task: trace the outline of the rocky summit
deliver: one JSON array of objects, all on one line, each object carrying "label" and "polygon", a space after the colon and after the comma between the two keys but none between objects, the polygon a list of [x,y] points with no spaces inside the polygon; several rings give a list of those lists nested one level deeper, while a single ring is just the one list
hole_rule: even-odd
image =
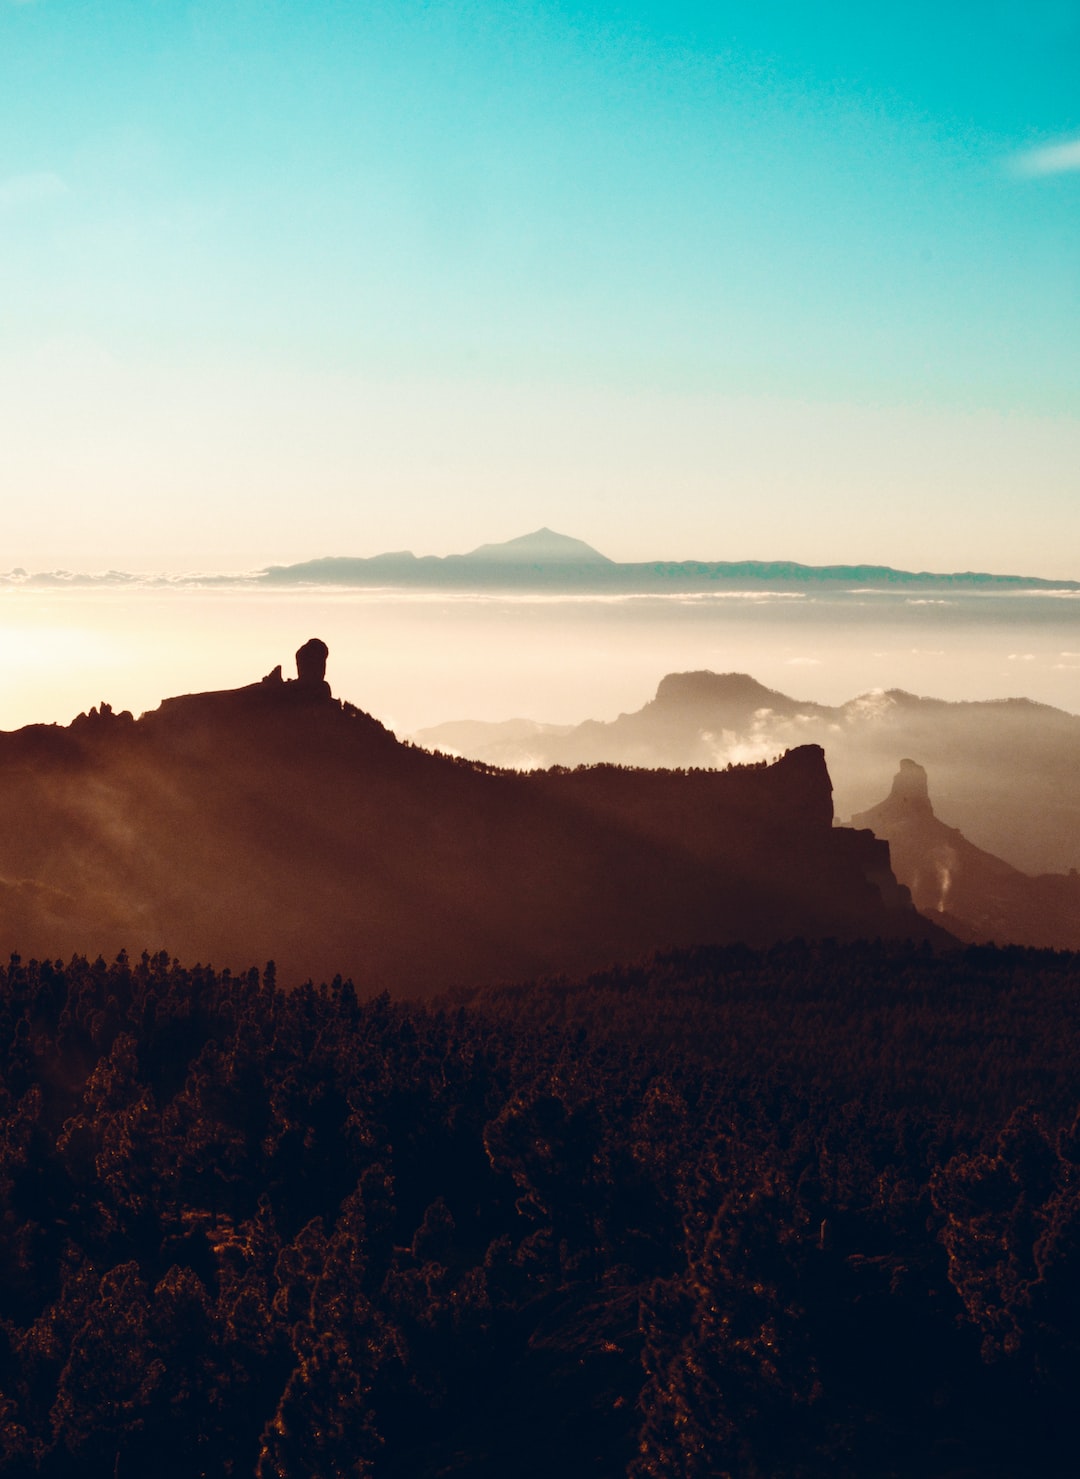
[{"label": "rocky summit", "polygon": [[972,843],[961,831],[937,818],[931,801],[927,770],[907,757],[901,761],[887,799],[852,818],[854,826],[868,828],[888,842],[897,877],[910,890],[915,906],[963,940],[1080,950],[1080,877],[1077,873],[1029,875]]},{"label": "rocky summit", "polygon": [[945,938],[917,914],[890,871],[887,846],[865,833],[834,827],[830,778],[819,746],[796,747],[775,763],[712,771],[643,771],[608,765],[521,775],[431,754],[400,742],[371,716],[333,696],[325,677],[326,646],[314,638],[297,653],[297,678],[286,682],[279,669],[245,688],[171,698],[137,720],[102,706],[65,727],[35,726],[0,736],[0,947],[40,957],[166,950],[186,959],[244,968],[272,957],[289,981],[348,972],[362,988],[423,995],[450,985],[592,969],[668,946],[821,937]]}]

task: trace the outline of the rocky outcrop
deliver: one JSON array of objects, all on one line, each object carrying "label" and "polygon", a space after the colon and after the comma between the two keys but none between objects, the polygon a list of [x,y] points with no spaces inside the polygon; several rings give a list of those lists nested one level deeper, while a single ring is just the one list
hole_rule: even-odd
[{"label": "rocky outcrop", "polygon": [[902,759],[888,798],[852,818],[853,825],[871,829],[875,835],[888,841],[896,877],[906,885],[918,910],[938,920],[961,939],[1080,950],[1080,878],[1076,873],[1030,876],[971,843],[959,829],[947,825],[934,814],[925,767],[910,759]]},{"label": "rocky outcrop", "polygon": [[295,658],[297,673],[297,682],[306,689],[325,689],[327,696],[330,691],[325,681],[326,668],[329,652],[327,645],[320,638],[311,638],[296,651]]},{"label": "rocky outcrop", "polygon": [[298,705],[337,705],[325,676],[329,649],[321,639],[311,638],[296,651],[297,679],[284,680],[280,663],[258,682],[233,689],[219,690],[176,696],[163,700],[158,709],[143,717],[150,722],[187,725],[239,717],[244,713],[262,713]]},{"label": "rocky outcrop", "polygon": [[900,760],[898,771],[893,781],[887,804],[893,813],[905,817],[908,821],[923,820],[933,817],[933,809],[930,801],[927,772],[922,766],[907,758]]},{"label": "rocky outcrop", "polygon": [[589,720],[575,726],[496,724],[460,720],[421,731],[412,737],[419,743],[494,764],[526,768],[610,762],[655,767],[722,766],[770,759],[803,744],[819,744],[825,748],[840,817],[863,812],[883,795],[900,755],[917,755],[932,771],[936,794],[953,822],[975,843],[1030,874],[1080,868],[1080,716],[1021,699],[952,703],[892,690],[866,693],[838,707],[800,700],[768,688],[746,674],[699,671],[666,675],[650,702],[609,722]]},{"label": "rocky outcrop", "polygon": [[326,646],[314,639],[299,650],[297,679],[289,683],[277,672],[248,687],[169,700],[138,721],[0,737],[0,878],[17,883],[17,909],[0,922],[0,948],[47,956],[166,949],[179,957],[241,967],[275,958],[282,981],[349,973],[361,989],[423,994],[455,984],[587,971],[666,947],[797,937],[946,939],[914,910],[889,873],[886,844],[832,824],[831,783],[820,746],[797,747],[776,762],[719,771],[652,771],[605,766],[522,775],[459,762],[400,744],[376,720],[333,698],[324,678]]}]

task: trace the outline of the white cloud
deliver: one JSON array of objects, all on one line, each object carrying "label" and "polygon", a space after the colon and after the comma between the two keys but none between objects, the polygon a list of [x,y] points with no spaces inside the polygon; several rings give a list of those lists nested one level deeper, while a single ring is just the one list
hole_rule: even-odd
[{"label": "white cloud", "polygon": [[1032,149],[1014,157],[1013,166],[1016,172],[1023,175],[1039,177],[1073,171],[1080,171],[1080,138]]},{"label": "white cloud", "polygon": [[69,193],[69,187],[60,176],[52,172],[35,172],[10,176],[0,181],[0,210],[9,210],[34,205],[63,197]]}]

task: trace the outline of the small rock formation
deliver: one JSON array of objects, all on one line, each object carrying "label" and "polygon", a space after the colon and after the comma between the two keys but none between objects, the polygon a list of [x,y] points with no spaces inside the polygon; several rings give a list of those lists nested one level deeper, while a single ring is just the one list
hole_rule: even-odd
[{"label": "small rock formation", "polygon": [[310,638],[295,653],[297,678],[284,681],[280,664],[256,682],[235,689],[215,690],[166,698],[154,713],[157,720],[190,725],[213,719],[220,721],[252,712],[286,714],[297,710],[337,706],[325,677],[329,648],[320,638]]},{"label": "small rock formation", "polygon": [[[957,831],[936,818],[929,794],[925,767],[907,758],[901,760],[888,797],[876,806],[851,818],[853,827],[868,828],[889,843],[892,863],[897,879],[909,888],[917,909],[931,917],[949,916],[948,927],[965,939],[990,937],[987,910],[990,898],[997,896],[1004,872],[1011,872],[1006,864],[981,852]],[[977,901],[970,896],[972,882],[978,878],[978,891],[986,896]],[[978,927],[972,916],[979,915]]]},{"label": "small rock formation", "polygon": [[118,724],[133,723],[133,715],[127,709],[116,714],[109,703],[102,701],[100,707],[94,706],[87,712],[80,713],[72,722],[72,728],[78,730],[98,730],[107,729]]},{"label": "small rock formation", "polygon": [[1075,950],[1080,943],[1080,893],[1075,880],[1064,874],[1027,875],[970,842],[959,829],[948,826],[935,815],[928,792],[926,769],[908,758],[901,761],[888,797],[876,806],[851,817],[853,827],[866,828],[888,842],[895,877],[909,889],[915,906],[926,916],[939,921],[960,939]]},{"label": "small rock formation", "polygon": [[927,773],[924,767],[913,760],[905,758],[899,762],[899,768],[894,778],[887,804],[892,805],[910,818],[914,816],[930,818],[934,815],[929,795]]},{"label": "small rock formation", "polygon": [[326,644],[320,639],[313,637],[300,647],[295,655],[298,676],[296,681],[306,689],[330,691],[325,679],[325,673],[329,650]]}]

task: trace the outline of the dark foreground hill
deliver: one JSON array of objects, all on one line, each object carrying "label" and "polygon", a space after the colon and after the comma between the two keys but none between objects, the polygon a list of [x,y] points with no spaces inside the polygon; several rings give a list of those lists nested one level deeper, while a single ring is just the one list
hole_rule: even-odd
[{"label": "dark foreground hill", "polygon": [[260,978],[181,969],[167,957],[0,969],[0,1473],[7,1479],[236,1479],[447,1479],[675,1479],[1012,1479],[1075,1473],[1075,1395],[1080,1377],[1080,1046],[1078,957],[1031,952],[791,944],[760,953],[739,946],[674,955],[576,983],[542,983],[429,1005],[357,998],[348,983],[284,993]]},{"label": "dark foreground hill", "polygon": [[411,994],[550,971],[580,972],[656,948],[737,940],[763,943],[787,937],[934,937],[894,882],[884,843],[832,825],[831,786],[820,749],[802,746],[775,763],[717,773],[637,772],[605,767],[571,773],[501,774],[402,745],[373,718],[333,699],[322,676],[325,648],[322,657],[291,683],[276,672],[245,689],[171,699],[138,721],[102,708],[64,728],[39,726],[0,736],[0,949],[45,956],[164,948],[181,957],[220,964],[273,956],[288,981],[348,971],[363,991],[385,987]]},{"label": "dark foreground hill", "polygon": [[908,759],[902,760],[888,798],[852,819],[854,826],[868,829],[889,842],[893,868],[922,913],[938,920],[952,933],[962,940],[1074,950],[1080,949],[1080,873],[1028,875],[971,843],[960,831],[937,818],[931,802],[925,768]]},{"label": "dark foreground hill", "polygon": [[790,746],[811,743],[823,746],[834,785],[838,817],[845,819],[872,806],[886,790],[901,758],[909,755],[931,773],[943,812],[976,844],[1031,874],[1080,869],[1080,716],[1024,699],[950,703],[894,690],[865,694],[836,707],[791,698],[739,673],[718,674],[705,671],[667,675],[647,704],[610,722],[591,721],[572,727],[513,721],[503,725],[463,721],[420,731],[416,741],[499,765],[539,766],[614,763],[642,766],[709,766],[776,756]]}]

